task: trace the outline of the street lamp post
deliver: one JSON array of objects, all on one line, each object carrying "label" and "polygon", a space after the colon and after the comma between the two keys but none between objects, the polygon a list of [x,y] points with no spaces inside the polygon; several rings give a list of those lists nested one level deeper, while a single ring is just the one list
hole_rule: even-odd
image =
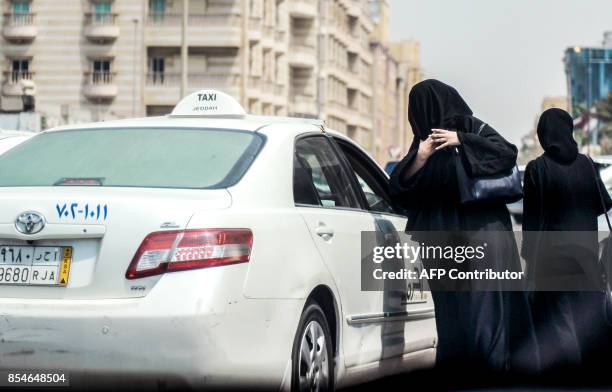
[{"label": "street lamp post", "polygon": [[181,62],[182,60],[181,69],[181,97],[184,97],[186,94],[188,86],[188,57],[187,34],[188,20],[189,4],[189,0],[183,0],[182,23],[181,46]]},{"label": "street lamp post", "polygon": [[137,79],[137,69],[138,65],[137,58],[137,54],[141,52],[138,49],[138,39],[137,37],[139,20],[136,18],[132,19],[134,28],[133,35],[134,48],[133,55],[133,61],[132,68],[133,66],[132,75],[132,82],[133,86],[132,90],[132,117],[136,117],[137,86],[139,86],[136,81]]}]

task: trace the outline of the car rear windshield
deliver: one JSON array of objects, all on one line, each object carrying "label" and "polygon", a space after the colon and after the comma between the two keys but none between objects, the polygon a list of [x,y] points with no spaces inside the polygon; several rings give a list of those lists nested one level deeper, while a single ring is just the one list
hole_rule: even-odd
[{"label": "car rear windshield", "polygon": [[91,185],[113,187],[192,188],[218,189],[234,185],[247,171],[263,144],[263,137],[252,132],[214,129],[126,128],[72,130],[43,133],[0,156],[0,187]]}]

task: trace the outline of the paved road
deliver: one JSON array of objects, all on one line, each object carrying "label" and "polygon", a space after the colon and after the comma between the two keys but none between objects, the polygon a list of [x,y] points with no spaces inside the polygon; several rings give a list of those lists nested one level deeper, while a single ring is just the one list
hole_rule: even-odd
[{"label": "paved road", "polygon": [[403,391],[455,391],[459,392],[486,391],[505,391],[509,392],[520,391],[544,391],[548,392],[555,391],[612,391],[612,373],[604,370],[587,374],[583,374],[577,371],[568,370],[544,377],[499,376],[483,377],[481,373],[449,374],[434,370],[416,372],[403,375],[390,377],[349,389],[348,391],[382,391],[386,392]]}]

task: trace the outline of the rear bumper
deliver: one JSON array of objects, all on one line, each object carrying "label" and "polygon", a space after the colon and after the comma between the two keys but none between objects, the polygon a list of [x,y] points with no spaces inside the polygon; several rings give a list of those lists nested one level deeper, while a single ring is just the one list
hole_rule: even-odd
[{"label": "rear bumper", "polygon": [[[116,376],[130,379],[139,378],[153,380],[153,386],[168,382],[172,385],[186,384],[195,387],[218,386],[279,388],[290,355],[294,332],[303,302],[298,300],[253,300],[244,298],[241,287],[246,269],[243,265],[233,267],[167,274],[157,284],[146,297],[135,299],[75,300],[44,300],[0,299],[0,368],[4,370],[39,369],[69,371],[74,382],[85,386],[90,379],[78,375]],[[210,277],[202,274],[219,274],[216,287],[198,287],[198,282],[211,281]],[[226,274],[232,268],[234,273]]]}]

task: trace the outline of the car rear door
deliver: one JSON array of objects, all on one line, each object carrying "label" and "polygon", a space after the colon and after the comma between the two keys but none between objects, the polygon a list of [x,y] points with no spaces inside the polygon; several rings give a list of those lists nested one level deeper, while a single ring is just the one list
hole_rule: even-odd
[{"label": "car rear door", "polygon": [[[383,346],[383,358],[393,356],[399,349],[406,353],[432,347],[435,339],[434,307],[431,293],[426,289],[423,281],[417,279],[398,282],[384,281],[382,291],[382,322],[384,334],[389,339]],[[391,198],[389,179],[374,161],[353,144],[341,138],[336,138],[335,142],[346,159],[353,175],[359,186],[358,192],[369,212],[375,220],[379,230],[383,233],[386,246],[394,246],[398,242],[402,243],[408,239],[405,235],[400,235],[406,230],[407,218],[394,208]],[[401,348],[396,345],[402,344]]]},{"label": "car rear door", "polygon": [[351,325],[347,320],[380,311],[382,293],[361,291],[361,262],[369,262],[362,259],[360,241],[361,232],[374,232],[378,229],[373,215],[363,210],[346,164],[339,158],[338,151],[327,136],[319,134],[302,137],[296,140],[294,159],[294,195],[296,207],[307,224],[314,242],[337,286],[340,296],[339,300],[342,312],[342,341],[346,365],[350,366],[377,361],[381,354],[381,338],[379,329],[375,324],[359,325]]}]

